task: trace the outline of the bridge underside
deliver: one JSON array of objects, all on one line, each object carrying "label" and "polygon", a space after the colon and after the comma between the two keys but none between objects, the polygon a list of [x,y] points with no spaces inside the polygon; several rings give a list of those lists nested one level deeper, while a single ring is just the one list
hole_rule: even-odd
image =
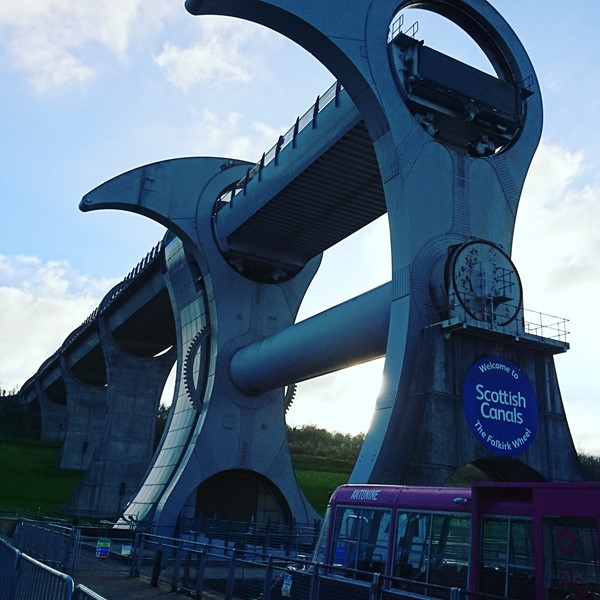
[{"label": "bridge underside", "polygon": [[[259,276],[265,271],[279,270],[287,276],[295,274],[310,260],[383,215],[387,210],[380,173],[372,142],[362,120],[330,148],[226,237],[226,258],[233,264],[241,265]],[[235,198],[234,202],[252,202],[252,197]],[[282,163],[287,152],[295,152],[292,148],[282,150]],[[217,230],[221,224],[217,214]]]}]

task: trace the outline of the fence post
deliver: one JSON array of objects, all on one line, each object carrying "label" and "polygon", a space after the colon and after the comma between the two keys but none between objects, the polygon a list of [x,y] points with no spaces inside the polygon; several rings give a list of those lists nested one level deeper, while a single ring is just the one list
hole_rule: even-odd
[{"label": "fence post", "polygon": [[68,542],[67,555],[65,558],[65,568],[67,573],[73,573],[75,569],[77,558],[79,554],[80,546],[81,530],[78,528],[73,528],[71,531]]},{"label": "fence post", "polygon": [[311,578],[309,594],[308,600],[318,600],[319,594],[319,569],[321,565],[320,563],[315,563]]},{"label": "fence post", "polygon": [[206,562],[206,557],[205,546],[204,549],[199,552],[197,568],[196,573],[196,592],[197,598],[201,598],[202,593],[204,585],[204,581]]},{"label": "fence post", "polygon": [[139,577],[140,574],[141,562],[143,554],[143,539],[144,533],[135,533],[134,545],[132,551],[132,555],[130,564],[130,568],[129,577]]},{"label": "fence post", "polygon": [[449,600],[460,600],[461,596],[461,588],[457,587],[452,587],[450,591]]},{"label": "fence post", "polygon": [[369,592],[369,600],[378,600],[379,596],[380,578],[379,573],[374,573]]},{"label": "fence post", "polygon": [[162,564],[163,550],[159,547],[156,553],[155,558],[151,580],[151,587],[158,587],[158,583],[160,575]]},{"label": "fence post", "polygon": [[183,567],[182,584],[183,588],[187,589],[190,588],[190,574],[192,558],[192,554],[193,546],[190,546],[185,555],[185,559],[183,562]]},{"label": "fence post", "polygon": [[272,580],[273,564],[273,559],[272,555],[269,555],[266,568],[263,589],[262,600],[270,600]]},{"label": "fence post", "polygon": [[171,585],[171,592],[176,592],[178,589],[179,575],[181,563],[182,558],[184,542],[183,540],[179,540],[176,553],[173,569],[173,575]]},{"label": "fence post", "polygon": [[236,558],[235,556],[235,552],[233,552],[231,558],[230,563],[227,583],[226,590],[226,594],[225,596],[226,600],[232,600],[233,596],[234,587],[235,567],[235,562]]}]

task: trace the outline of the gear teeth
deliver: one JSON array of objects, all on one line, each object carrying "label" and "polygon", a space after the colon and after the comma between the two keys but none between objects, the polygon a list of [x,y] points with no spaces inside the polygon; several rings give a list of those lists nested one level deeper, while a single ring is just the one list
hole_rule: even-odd
[{"label": "gear teeth", "polygon": [[[183,372],[183,380],[185,389],[188,399],[197,410],[200,411],[203,403],[203,396],[199,391],[204,385],[204,381],[198,381],[198,387],[195,382],[193,370],[194,362],[199,350],[207,337],[209,333],[209,327],[207,326],[201,329],[193,338],[189,344],[184,361]],[[201,356],[202,361],[206,360],[206,356]]]},{"label": "gear teeth", "polygon": [[288,386],[285,392],[284,399],[285,413],[287,413],[291,406],[295,397],[297,389],[297,385],[295,383]]}]

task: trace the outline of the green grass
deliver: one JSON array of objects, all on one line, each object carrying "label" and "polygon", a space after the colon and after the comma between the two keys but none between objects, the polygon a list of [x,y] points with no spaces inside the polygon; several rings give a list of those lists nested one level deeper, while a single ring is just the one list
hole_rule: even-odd
[{"label": "green grass", "polygon": [[[36,440],[16,439],[0,439],[0,509],[30,514],[40,514],[46,516],[57,515],[75,488],[81,477],[83,472],[58,469],[61,450],[60,444],[43,442]],[[325,469],[326,462],[319,457],[294,457],[295,470],[298,481],[308,500],[320,514],[324,514],[330,494],[340,485],[347,482],[350,471],[341,465],[329,463],[329,468],[340,469],[334,471]]]},{"label": "green grass", "polygon": [[57,467],[60,457],[60,445],[34,441],[0,439],[0,507],[6,510],[15,510],[32,514],[53,515],[58,513],[72,492],[82,476],[82,472],[62,470]]},{"label": "green grass", "polygon": [[330,494],[340,485],[347,482],[349,477],[349,473],[308,470],[296,468],[295,472],[299,483],[308,500],[317,511],[322,515],[324,514]]}]

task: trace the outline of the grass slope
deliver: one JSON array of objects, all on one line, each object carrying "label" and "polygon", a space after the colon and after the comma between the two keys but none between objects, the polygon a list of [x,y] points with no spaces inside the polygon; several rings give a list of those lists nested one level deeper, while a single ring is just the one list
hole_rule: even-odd
[{"label": "grass slope", "polygon": [[61,470],[57,467],[60,457],[60,445],[37,441],[0,439],[0,509],[23,512],[48,516],[57,514],[68,498],[81,478],[82,472]]},{"label": "grass slope", "polygon": [[307,470],[303,469],[295,469],[296,476],[301,487],[311,505],[323,516],[328,502],[329,497],[336,487],[348,481],[349,473]]},{"label": "grass slope", "polygon": [[[63,470],[57,467],[60,459],[60,444],[45,443],[38,440],[16,439],[0,439],[0,509],[7,511],[50,516],[58,514],[75,488],[82,475],[82,471],[73,471]],[[297,479],[308,500],[319,514],[323,515],[330,495],[337,486],[347,482],[350,472],[346,464],[316,456],[297,455],[293,458]]]}]

